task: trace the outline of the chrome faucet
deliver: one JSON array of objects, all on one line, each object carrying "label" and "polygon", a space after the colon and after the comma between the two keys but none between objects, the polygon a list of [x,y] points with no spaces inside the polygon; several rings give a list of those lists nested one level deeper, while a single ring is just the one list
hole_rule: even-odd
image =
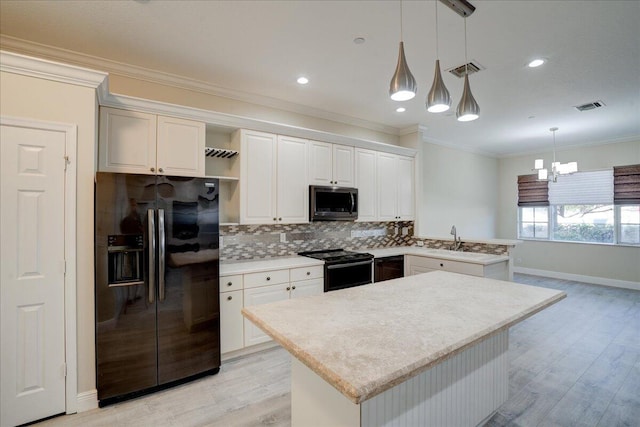
[{"label": "chrome faucet", "polygon": [[459,251],[457,250],[463,251],[461,237],[458,237],[455,225],[453,225],[451,229],[450,234],[454,236],[454,240],[453,238],[454,244],[449,248],[454,251]]}]

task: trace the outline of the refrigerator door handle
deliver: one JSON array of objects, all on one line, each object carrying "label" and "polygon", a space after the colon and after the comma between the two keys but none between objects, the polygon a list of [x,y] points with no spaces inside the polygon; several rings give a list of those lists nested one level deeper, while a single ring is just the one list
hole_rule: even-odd
[{"label": "refrigerator door handle", "polygon": [[165,301],[165,222],[164,209],[158,209],[158,229],[159,251],[159,301]]},{"label": "refrigerator door handle", "polygon": [[155,286],[156,252],[155,223],[155,213],[153,209],[148,209],[147,213],[148,225],[149,253],[149,262],[148,269],[149,293],[148,297],[149,303],[153,303],[155,299]]}]

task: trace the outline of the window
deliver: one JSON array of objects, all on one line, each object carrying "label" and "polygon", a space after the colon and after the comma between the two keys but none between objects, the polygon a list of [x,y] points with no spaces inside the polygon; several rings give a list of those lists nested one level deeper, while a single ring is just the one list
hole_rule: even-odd
[{"label": "window", "polygon": [[519,237],[537,239],[549,239],[549,216],[548,207],[520,207],[520,216]]},{"label": "window", "polygon": [[[548,182],[548,200],[537,200],[533,202],[534,206],[521,203],[521,194],[527,195],[528,188],[522,186],[525,176],[519,177],[518,237],[524,239],[536,239],[561,241],[640,245],[640,210],[638,185],[635,181],[630,184],[630,176],[634,174],[640,176],[638,165],[617,168],[615,186],[613,170],[586,172],[558,176],[557,182]],[[616,196],[614,205],[614,192]]]},{"label": "window", "polygon": [[558,205],[552,206],[553,218],[553,230],[552,239],[555,240],[585,242],[610,243],[614,243],[614,205],[595,205]]},{"label": "window", "polygon": [[619,219],[618,224],[619,222],[618,242],[625,244],[640,244],[640,205],[622,205],[617,207],[617,212]]}]

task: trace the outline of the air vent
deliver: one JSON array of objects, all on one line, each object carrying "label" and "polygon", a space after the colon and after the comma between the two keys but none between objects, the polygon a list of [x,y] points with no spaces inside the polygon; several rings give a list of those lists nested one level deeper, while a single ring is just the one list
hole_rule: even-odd
[{"label": "air vent", "polygon": [[484,67],[474,60],[466,64],[465,64],[452,68],[448,69],[447,71],[456,76],[460,78],[463,78],[466,72],[468,66],[468,73],[469,75],[480,71],[486,69]]},{"label": "air vent", "polygon": [[600,101],[596,101],[584,104],[577,106],[573,107],[575,108],[579,111],[586,111],[591,110],[605,106],[604,102]]}]

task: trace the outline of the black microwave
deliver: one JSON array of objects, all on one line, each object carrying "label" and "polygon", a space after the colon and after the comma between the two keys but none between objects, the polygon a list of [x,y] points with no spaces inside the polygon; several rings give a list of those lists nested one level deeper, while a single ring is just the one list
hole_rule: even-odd
[{"label": "black microwave", "polygon": [[358,218],[358,190],[355,188],[335,187],[329,186],[312,186],[309,187],[309,194],[310,208],[309,217],[310,221],[323,221],[336,220],[353,221]]}]

